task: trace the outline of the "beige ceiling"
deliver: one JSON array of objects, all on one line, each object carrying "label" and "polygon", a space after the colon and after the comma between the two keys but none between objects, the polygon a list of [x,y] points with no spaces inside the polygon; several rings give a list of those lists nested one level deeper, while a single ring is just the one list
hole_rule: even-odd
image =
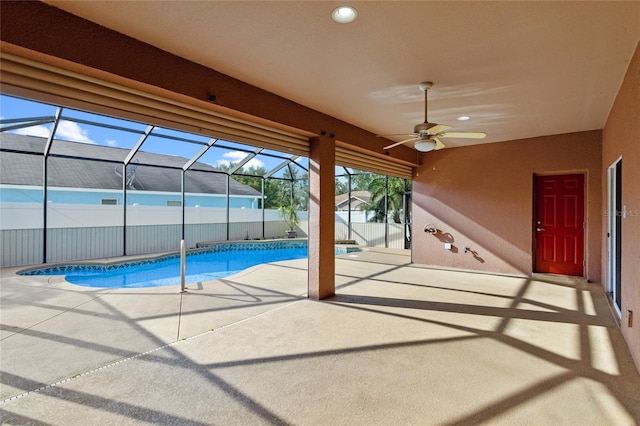
[{"label": "beige ceiling", "polygon": [[[640,1],[541,2],[321,1],[163,1],[46,1],[52,5],[294,101],[379,134],[411,132],[414,125],[424,121],[423,96],[417,86],[422,80],[435,82],[429,94],[429,121],[453,126],[456,131],[485,131],[488,135],[484,143],[602,128],[640,37]],[[359,15],[353,24],[339,24],[331,21],[331,11],[340,4],[354,5]],[[467,145],[481,141],[446,139],[449,147]],[[456,119],[463,114],[472,118],[464,123]]]}]

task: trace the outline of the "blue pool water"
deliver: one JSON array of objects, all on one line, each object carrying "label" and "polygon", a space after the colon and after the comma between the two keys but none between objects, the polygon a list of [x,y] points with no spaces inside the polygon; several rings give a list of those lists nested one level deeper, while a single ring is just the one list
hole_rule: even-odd
[{"label": "blue pool water", "polygon": [[[67,282],[82,286],[108,288],[132,288],[180,285],[180,258],[177,254],[156,259],[130,262],[111,265],[68,265],[42,268],[35,270],[23,271],[21,275],[64,275]],[[285,260],[301,259],[307,257],[307,246],[303,247],[285,247],[273,249],[260,249],[219,251],[215,250],[189,253],[186,258],[186,282],[191,283],[224,278],[259,264]]]}]

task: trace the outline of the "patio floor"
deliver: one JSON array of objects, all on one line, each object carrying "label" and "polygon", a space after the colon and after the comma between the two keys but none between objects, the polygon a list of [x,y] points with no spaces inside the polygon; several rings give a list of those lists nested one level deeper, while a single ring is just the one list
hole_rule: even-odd
[{"label": "patio floor", "polygon": [[373,249],[336,258],[337,297],[317,303],[306,299],[307,272],[305,260],[258,266],[227,279],[189,285],[184,295],[175,287],[143,289],[97,289],[72,286],[59,277],[16,277],[16,268],[1,269],[0,316],[1,359],[0,420],[2,424],[213,424],[380,425],[549,424],[612,425],[640,423],[640,379],[600,286],[579,280],[552,281],[547,277],[518,277],[446,270],[410,264],[408,251]]}]

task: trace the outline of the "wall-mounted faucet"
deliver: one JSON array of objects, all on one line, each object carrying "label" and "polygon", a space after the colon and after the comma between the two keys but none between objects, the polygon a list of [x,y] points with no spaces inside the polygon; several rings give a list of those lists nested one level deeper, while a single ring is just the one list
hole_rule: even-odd
[{"label": "wall-mounted faucet", "polygon": [[430,224],[425,225],[424,232],[426,232],[430,234],[434,234],[437,233],[437,229],[435,225],[430,223]]}]

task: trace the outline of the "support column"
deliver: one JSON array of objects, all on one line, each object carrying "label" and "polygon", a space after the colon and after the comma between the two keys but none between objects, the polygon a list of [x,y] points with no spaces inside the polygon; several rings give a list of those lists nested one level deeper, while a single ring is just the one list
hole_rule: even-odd
[{"label": "support column", "polygon": [[308,269],[309,273],[308,282],[308,298],[316,300],[320,300],[332,297],[335,293],[335,142],[333,137],[321,136],[310,140],[309,175],[309,215],[308,238]]}]

